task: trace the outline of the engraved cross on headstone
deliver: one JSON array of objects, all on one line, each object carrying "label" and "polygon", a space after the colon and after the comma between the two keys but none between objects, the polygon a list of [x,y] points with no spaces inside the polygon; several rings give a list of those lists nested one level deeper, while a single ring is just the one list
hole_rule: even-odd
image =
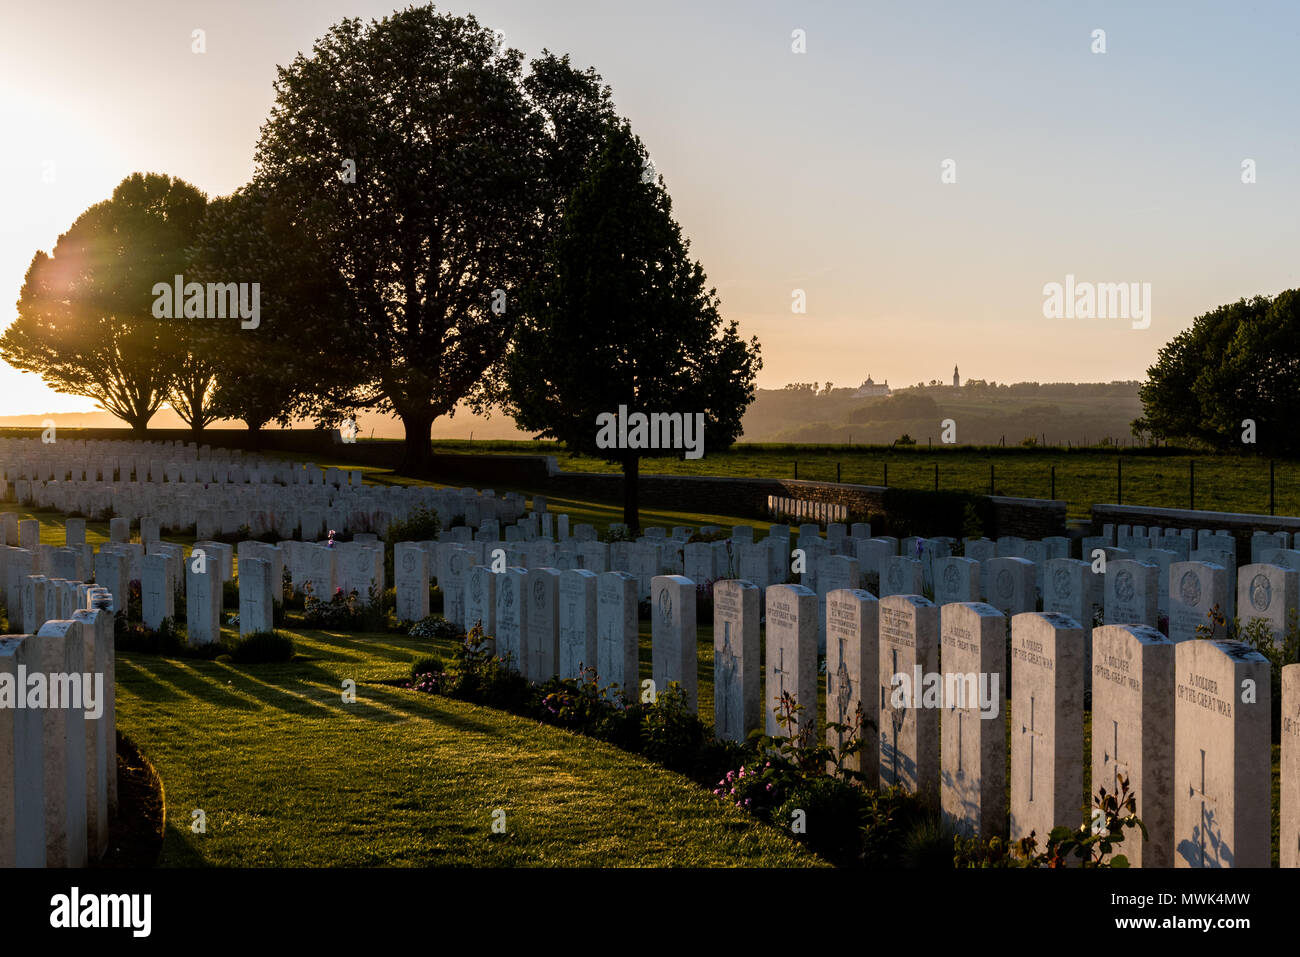
[{"label": "engraved cross on headstone", "polygon": [[1110,759],[1113,765],[1113,782],[1114,794],[1118,795],[1120,789],[1119,784],[1121,774],[1128,778],[1130,769],[1127,761],[1121,761],[1118,756],[1118,720],[1113,720],[1113,744]]},{"label": "engraved cross on headstone", "polygon": [[[1207,811],[1207,802],[1212,806],[1217,805],[1217,799],[1209,795],[1205,789],[1205,769],[1206,753],[1204,749],[1200,749],[1201,766],[1199,787],[1193,784],[1189,786],[1189,796],[1200,794],[1200,824],[1198,830],[1198,841],[1200,853],[1200,863],[1203,868],[1206,862],[1205,838],[1214,814],[1213,808]],[[1217,861],[1217,846],[1219,842],[1215,840]]]},{"label": "engraved cross on headstone", "polygon": [[731,693],[736,667],[735,655],[731,646],[730,635],[730,629],[731,621],[723,621],[724,635],[723,646],[719,655],[719,692],[721,699],[721,718],[724,726],[721,730],[725,733],[730,733],[737,729],[731,729]]},{"label": "engraved cross on headstone", "polygon": [[[569,625],[568,643],[572,654],[572,649],[576,646],[581,647],[583,642],[584,632],[577,627],[576,618],[576,601],[570,600],[568,604],[568,613],[567,620]],[[581,667],[591,664],[587,662],[579,662],[577,666]]]},{"label": "engraved cross on headstone", "polygon": [[845,660],[845,639],[841,637],[838,641],[839,649],[839,658],[836,673],[836,693],[835,698],[838,708],[836,722],[843,723],[847,719],[849,703],[851,699],[853,690],[850,675]]},{"label": "engraved cross on headstone", "polygon": [[955,701],[951,709],[954,714],[957,724],[958,739],[957,746],[958,767],[956,772],[958,777],[963,777],[963,733],[962,710],[958,708]]},{"label": "engraved cross on headstone", "polygon": [[[881,708],[889,711],[892,735],[891,750],[891,783],[898,784],[898,735],[905,718],[905,712],[901,709],[897,709],[893,707],[888,688],[892,687],[893,676],[898,674],[898,649],[894,647],[891,651],[892,668],[889,677],[890,685],[881,684]],[[919,689],[914,689],[913,693],[917,694]]]},{"label": "engraved cross on headstone", "polygon": [[784,646],[778,648],[779,661],[774,671],[774,675],[778,680],[778,689],[775,699],[779,703],[784,697],[785,691],[784,684],[786,676],[786,672],[784,668]]},{"label": "engraved cross on headstone", "polygon": [[1030,734],[1029,802],[1034,800],[1035,760],[1035,738],[1042,737],[1043,733],[1036,729],[1035,714],[1035,708],[1036,702],[1035,697],[1031,695],[1030,701],[1031,707],[1030,723],[1027,727],[1022,724],[1022,734]]}]

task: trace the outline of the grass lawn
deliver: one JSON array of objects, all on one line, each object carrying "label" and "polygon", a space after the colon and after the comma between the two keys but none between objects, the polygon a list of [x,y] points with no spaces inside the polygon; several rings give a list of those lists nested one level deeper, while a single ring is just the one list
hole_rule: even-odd
[{"label": "grass lawn", "polygon": [[[163,855],[165,865],[264,866],[816,866],[822,862],[779,831],[759,823],[685,779],[608,745],[515,716],[380,683],[407,675],[410,662],[431,649],[428,641],[381,635],[338,635],[291,630],[299,653],[290,664],[243,666],[124,653],[118,659],[118,723],[153,761],[166,787],[168,817]],[[191,833],[192,810],[206,812],[206,834]],[[356,704],[341,700],[344,679],[357,682]],[[493,811],[505,810],[506,834],[492,834]]]}]

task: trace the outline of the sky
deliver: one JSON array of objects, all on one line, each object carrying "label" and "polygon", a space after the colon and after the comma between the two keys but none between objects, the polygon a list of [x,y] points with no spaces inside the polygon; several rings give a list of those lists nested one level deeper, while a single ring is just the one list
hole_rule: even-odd
[{"label": "sky", "polygon": [[[1197,316],[1221,304],[1299,286],[1296,234],[1300,227],[1300,127],[1296,123],[1300,5],[1292,3],[1124,2],[788,2],[471,0],[437,7],[476,17],[530,57],[548,48],[600,73],[662,174],[678,221],[721,300],[723,314],[762,342],[761,389],[796,381],[858,386],[868,375],[896,387],[960,374],[999,382],[1142,379],[1160,347]],[[246,0],[3,2],[0,20],[0,326],[9,324],[30,259],[133,171],[161,172],[186,179],[211,196],[228,194],[250,179],[258,131],[272,104],[275,72],[343,17],[379,18],[393,12],[395,0]],[[1150,290],[1149,323],[1123,318],[1047,318],[1044,286],[1074,283],[1136,283]],[[93,401],[51,393],[36,377],[0,364],[0,416],[90,410]],[[195,29],[205,30],[206,53],[191,52]],[[1242,181],[1247,160],[1256,181]]]}]

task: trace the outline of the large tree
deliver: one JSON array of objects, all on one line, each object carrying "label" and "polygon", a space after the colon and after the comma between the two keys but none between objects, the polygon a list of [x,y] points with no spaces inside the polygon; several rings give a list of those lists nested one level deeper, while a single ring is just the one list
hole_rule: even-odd
[{"label": "large tree", "polygon": [[[406,430],[405,468],[418,470],[429,460],[431,424],[464,400],[479,408],[488,400],[493,371],[507,348],[518,313],[517,292],[534,270],[565,168],[584,165],[582,129],[611,109],[599,79],[547,54],[525,78],[520,52],[499,45],[496,35],[471,17],[451,17],[428,6],[407,9],[366,25],[355,19],[336,24],[312,49],[279,71],[273,108],[257,148],[255,182],[295,210],[295,227],[318,245],[348,292],[347,316],[355,318],[354,350],[346,358],[356,382],[351,404],[397,414]],[[303,334],[313,342],[334,340],[331,316],[303,316]]]},{"label": "large tree", "polygon": [[121,181],[110,198],[87,209],[57,241],[51,256],[38,250],[28,270],[17,305],[18,317],[0,339],[0,354],[17,369],[38,373],[54,391],[90,397],[141,434],[166,399],[174,377],[176,355],[168,321],[154,318],[155,283],[169,283],[184,270],[187,250],[203,218],[207,198],[192,185],[165,175],[136,173]]},{"label": "large tree", "polygon": [[[741,433],[741,417],[754,396],[754,380],[761,363],[758,341],[741,339],[736,321],[724,322],[700,264],[689,257],[689,245],[671,214],[671,202],[662,180],[646,175],[649,160],[642,145],[624,124],[610,129],[605,145],[570,199],[547,252],[545,267],[526,290],[523,315],[506,362],[507,409],[522,428],[563,441],[567,447],[621,464],[624,475],[624,522],[637,529],[639,463],[643,456],[684,456],[683,447],[635,448],[633,415],[704,417],[703,453],[726,449]],[[608,424],[626,406],[623,422],[633,426],[623,447],[610,447]]]},{"label": "large tree", "polygon": [[200,432],[208,425],[222,417],[214,405],[217,389],[217,370],[203,350],[203,339],[208,333],[203,327],[182,321],[173,323],[167,334],[169,348],[172,354],[171,365],[173,371],[166,393],[167,403],[194,432]]},{"label": "large tree", "polygon": [[211,201],[189,267],[198,281],[258,283],[257,325],[246,329],[243,323],[206,323],[192,345],[197,359],[213,370],[216,388],[208,406],[212,415],[244,421],[253,433],[272,421],[287,427],[293,419],[314,413],[320,422],[334,425],[348,410],[336,404],[347,399],[356,384],[348,357],[360,344],[348,337],[356,330],[346,314],[348,302],[338,274],[331,270],[321,250],[294,229],[292,213],[264,191],[248,187]]},{"label": "large tree", "polygon": [[[1259,296],[1220,307],[1196,318],[1191,326],[1162,347],[1139,392],[1145,412],[1133,427],[1169,441],[1194,440],[1219,449],[1255,450],[1275,454],[1300,454],[1300,437],[1293,425],[1300,413],[1300,290],[1289,290],[1272,297]],[[1255,444],[1243,443],[1246,419],[1253,421]]]}]

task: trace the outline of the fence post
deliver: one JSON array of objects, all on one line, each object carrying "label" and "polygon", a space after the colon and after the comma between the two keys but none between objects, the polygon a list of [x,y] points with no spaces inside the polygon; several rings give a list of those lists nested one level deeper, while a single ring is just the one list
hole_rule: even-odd
[{"label": "fence post", "polygon": [[937,461],[934,465],[934,491],[937,492],[939,491],[939,467]]},{"label": "fence post", "polygon": [[990,472],[989,495],[991,496],[995,494],[995,465],[990,462]]},{"label": "fence post", "polygon": [[1195,511],[1194,478],[1194,460],[1189,460],[1189,495],[1190,509]]},{"label": "fence post", "polygon": [[836,467],[836,481],[838,485],[841,481],[841,463],[837,462]]},{"label": "fence post", "polygon": [[1051,471],[1050,494],[1050,499],[1055,500],[1056,499],[1055,480],[1055,466],[1052,464],[1050,471]]},{"label": "fence post", "polygon": [[884,466],[883,487],[889,487],[888,476],[888,463],[885,461]]},{"label": "fence post", "polygon": [[798,463],[795,459],[794,466],[794,479],[797,480],[798,478]]},{"label": "fence post", "polygon": [[1269,506],[1269,514],[1274,516],[1275,502],[1275,461],[1270,458]]},{"label": "fence post", "polygon": [[1122,459],[1117,459],[1117,504],[1122,504]]}]

